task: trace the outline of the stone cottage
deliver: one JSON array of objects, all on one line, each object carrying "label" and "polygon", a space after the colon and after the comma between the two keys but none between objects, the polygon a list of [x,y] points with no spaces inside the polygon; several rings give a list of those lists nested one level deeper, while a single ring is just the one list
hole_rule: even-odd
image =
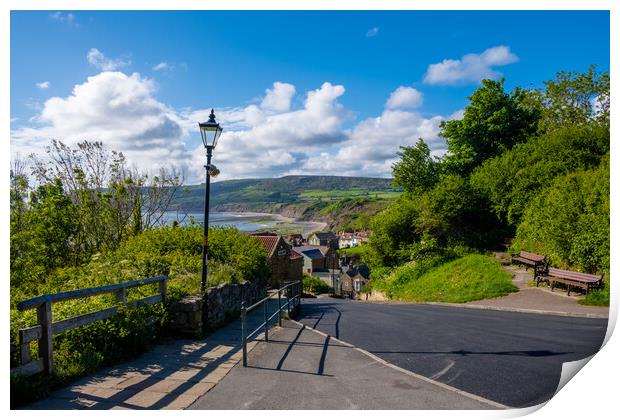
[{"label": "stone cottage", "polygon": [[275,234],[262,233],[251,235],[258,239],[266,250],[271,274],[269,285],[272,288],[281,288],[286,282],[301,281],[304,261],[303,256],[293,250],[289,244],[287,244],[283,237]]}]

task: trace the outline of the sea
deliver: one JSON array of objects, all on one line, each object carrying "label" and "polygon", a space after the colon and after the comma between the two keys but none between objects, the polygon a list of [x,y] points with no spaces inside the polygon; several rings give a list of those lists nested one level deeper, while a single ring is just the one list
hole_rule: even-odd
[{"label": "sea", "polygon": [[[211,212],[209,215],[209,226],[230,226],[235,227],[239,230],[249,232],[268,228],[274,225],[275,221],[271,215],[263,215],[252,213],[239,213],[217,212]],[[202,224],[204,220],[204,216],[203,212],[179,213],[171,211],[164,213],[161,224],[168,225],[172,224],[174,221],[178,221],[180,225],[188,225],[192,219],[197,223]]]}]

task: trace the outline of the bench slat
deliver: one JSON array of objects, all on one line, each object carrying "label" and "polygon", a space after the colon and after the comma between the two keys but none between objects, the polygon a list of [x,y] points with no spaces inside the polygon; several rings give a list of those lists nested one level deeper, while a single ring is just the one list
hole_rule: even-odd
[{"label": "bench slat", "polygon": [[547,258],[543,255],[541,255],[525,251],[521,251],[520,250],[519,257],[526,258],[526,259],[538,262],[542,262]]},{"label": "bench slat", "polygon": [[554,277],[568,279],[588,283],[594,283],[602,281],[603,275],[598,275],[586,273],[575,272],[567,270],[560,269],[554,268],[549,268],[547,274],[550,277]]}]

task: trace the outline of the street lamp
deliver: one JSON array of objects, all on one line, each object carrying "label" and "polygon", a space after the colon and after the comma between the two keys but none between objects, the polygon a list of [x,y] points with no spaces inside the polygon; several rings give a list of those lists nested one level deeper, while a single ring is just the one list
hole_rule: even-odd
[{"label": "street lamp", "polygon": [[201,293],[204,294],[206,290],[207,279],[208,249],[208,234],[209,212],[210,177],[219,175],[219,171],[211,162],[212,153],[223,130],[217,121],[216,123],[215,116],[213,108],[207,122],[199,123],[199,127],[203,144],[206,150],[207,155],[206,176],[205,201],[203,234],[204,236],[202,251],[202,264],[201,287]]}]

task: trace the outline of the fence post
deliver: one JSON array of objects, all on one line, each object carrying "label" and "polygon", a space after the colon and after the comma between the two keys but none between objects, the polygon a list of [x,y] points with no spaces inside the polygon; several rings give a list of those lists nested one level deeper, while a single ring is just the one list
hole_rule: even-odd
[{"label": "fence post", "polygon": [[124,288],[121,289],[115,292],[116,299],[117,301],[118,302],[124,306],[126,305],[126,289]]},{"label": "fence post", "polygon": [[267,307],[268,299],[264,302],[263,306],[264,310],[264,330],[265,340],[266,342],[269,341],[268,332],[269,329],[268,324],[268,314]]},{"label": "fence post", "polygon": [[281,303],[281,289],[279,289],[278,292],[278,323],[280,327],[282,326],[282,322]]},{"label": "fence post", "polygon": [[167,302],[167,278],[165,278],[159,282],[159,291],[161,296],[162,302],[165,305]]},{"label": "fence post", "polygon": [[246,310],[245,301],[242,301],[241,306],[241,321],[242,343],[242,355],[243,366],[247,368],[247,348],[246,325]]},{"label": "fence post", "polygon": [[23,330],[19,330],[19,341],[20,347],[19,345],[20,355],[20,363],[23,365],[28,363],[31,361],[30,342],[25,342],[24,336],[24,332]]},{"label": "fence post", "polygon": [[43,358],[44,368],[44,372],[49,375],[53,372],[53,355],[52,332],[52,319],[51,302],[47,301],[37,307],[37,316],[38,322],[41,326],[42,330],[42,334],[38,342],[39,355]]},{"label": "fence post", "polygon": [[291,284],[288,284],[287,287],[287,314],[290,319],[291,316],[291,310],[290,306],[292,291]]}]

